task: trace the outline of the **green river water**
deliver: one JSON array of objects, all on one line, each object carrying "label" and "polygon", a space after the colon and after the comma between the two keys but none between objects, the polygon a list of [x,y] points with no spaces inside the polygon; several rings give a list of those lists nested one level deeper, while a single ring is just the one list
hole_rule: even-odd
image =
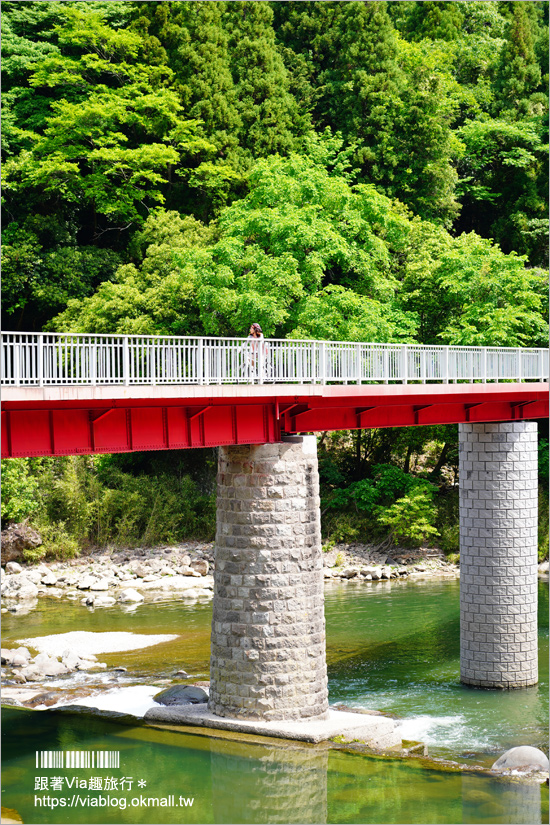
[{"label": "green river water", "polygon": [[[437,767],[422,759],[386,758],[317,746],[258,740],[235,741],[222,735],[213,737],[183,731],[154,729],[138,723],[122,725],[103,718],[57,711],[33,711],[3,708],[3,806],[17,810],[25,823],[514,823],[548,822],[548,787],[494,778],[469,770],[458,771]],[[540,684],[535,688],[509,692],[476,690],[459,684],[459,582],[446,581],[332,585],[326,589],[327,655],[331,703],[384,711],[402,719],[402,737],[427,742],[431,756],[486,768],[506,749],[521,744],[548,747],[548,583],[539,583],[539,632]],[[115,608],[90,611],[80,605],[41,600],[38,608],[25,616],[6,615],[3,625],[4,646],[20,639],[78,630],[179,634],[176,640],[139,651],[99,655],[109,666],[122,665],[129,670],[117,679],[120,687],[171,677],[176,669],[183,668],[196,679],[208,678],[211,602],[187,604],[182,600],[141,605],[131,611]],[[51,770],[36,768],[35,750],[120,751],[121,768]],[[41,777],[64,779],[63,789],[34,790]],[[85,783],[102,778],[102,789],[67,787],[72,777]]]}]

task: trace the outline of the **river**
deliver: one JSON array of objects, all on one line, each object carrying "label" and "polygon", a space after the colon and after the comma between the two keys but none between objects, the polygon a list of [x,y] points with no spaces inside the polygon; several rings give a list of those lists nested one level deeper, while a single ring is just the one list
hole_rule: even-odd
[{"label": "river", "polygon": [[[195,823],[257,822],[398,823],[537,823],[548,820],[548,786],[521,784],[476,773],[437,768],[421,759],[384,758],[318,746],[282,744],[259,739],[254,742],[150,728],[140,724],[118,725],[107,719],[54,711],[3,710],[3,805],[18,810],[25,823]],[[455,580],[328,585],[326,591],[327,650],[330,702],[383,711],[402,719],[402,738],[425,741],[433,757],[486,768],[506,749],[520,743],[546,748],[548,724],[548,582],[539,582],[539,629],[540,685],[523,691],[485,691],[462,686],[459,681],[459,585]],[[41,600],[37,609],[25,616],[5,616],[3,642],[77,630],[178,634],[178,639],[145,650],[101,655],[99,660],[128,668],[117,680],[118,689],[171,677],[181,667],[198,679],[208,679],[210,602],[187,603],[178,601],[143,604],[130,611],[119,607],[90,611],[80,605]],[[37,769],[35,751],[58,750],[120,751],[121,768],[108,772],[89,769],[55,771]],[[110,778],[133,778],[122,788],[84,788],[75,795],[75,786],[36,791],[33,783],[59,777],[97,783]]]}]

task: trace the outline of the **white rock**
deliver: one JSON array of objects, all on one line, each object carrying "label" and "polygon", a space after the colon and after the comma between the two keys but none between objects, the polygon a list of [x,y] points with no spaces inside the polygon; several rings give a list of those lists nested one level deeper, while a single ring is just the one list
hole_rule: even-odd
[{"label": "white rock", "polygon": [[24,569],[17,562],[11,561],[6,564],[5,569],[5,573],[10,574],[20,574]]},{"label": "white rock", "polygon": [[196,583],[192,581],[193,577],[204,578],[200,586],[205,587],[213,583],[213,577],[201,577],[200,574],[194,571],[192,577],[178,575],[163,578],[153,582],[140,582],[139,589],[142,590],[182,591],[196,587]]},{"label": "white rock", "polygon": [[547,756],[540,749],[530,746],[520,746],[512,748],[507,751],[492,765],[491,770],[501,772],[508,772],[513,770],[521,772],[540,771],[549,771],[549,761]]},{"label": "white rock", "polygon": [[97,577],[89,575],[85,576],[77,582],[76,587],[81,590],[90,589],[92,585],[98,581]]},{"label": "white rock", "polygon": [[9,575],[5,577],[1,587],[1,593],[5,598],[26,599],[30,599],[35,598],[38,594],[38,587],[23,574],[16,575]]},{"label": "white rock", "polygon": [[94,607],[108,607],[116,604],[116,599],[110,596],[106,595],[100,595],[94,598]]},{"label": "white rock", "polygon": [[136,590],[132,588],[128,588],[121,591],[118,596],[117,601],[121,603],[125,603],[140,602],[144,600],[144,596]]},{"label": "white rock", "polygon": [[109,582],[104,578],[98,580],[91,584],[89,589],[92,591],[105,591],[109,589]]},{"label": "white rock", "polygon": [[199,590],[198,590],[194,588],[189,588],[182,593],[182,598],[186,599],[197,598],[199,595]]},{"label": "white rock", "polygon": [[42,584],[47,585],[55,585],[57,582],[57,577],[52,571],[48,571],[48,573],[42,576],[40,580]]}]

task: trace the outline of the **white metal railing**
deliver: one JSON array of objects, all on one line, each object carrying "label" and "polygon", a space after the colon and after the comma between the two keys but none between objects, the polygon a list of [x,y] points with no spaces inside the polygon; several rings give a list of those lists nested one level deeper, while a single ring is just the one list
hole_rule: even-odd
[{"label": "white metal railing", "polygon": [[83,385],[229,384],[257,383],[327,383],[400,382],[549,381],[549,349],[442,346],[269,339],[259,342],[248,339],[163,336],[135,336],[53,333],[10,333],[2,334],[0,384],[16,386]]}]

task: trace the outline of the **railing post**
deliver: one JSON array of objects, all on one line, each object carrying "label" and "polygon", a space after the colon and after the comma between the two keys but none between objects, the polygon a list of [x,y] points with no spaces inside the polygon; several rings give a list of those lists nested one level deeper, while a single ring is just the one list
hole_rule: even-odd
[{"label": "railing post", "polygon": [[326,347],[326,342],[322,341],[320,344],[320,374],[321,384],[325,385],[327,382],[327,370]]},{"label": "railing post", "polygon": [[426,352],[425,348],[421,348],[421,381],[424,385],[426,382]]},{"label": "railing post", "polygon": [[157,381],[156,356],[157,349],[154,343],[150,346],[151,358],[151,385],[156,387]]},{"label": "railing post", "polygon": [[14,382],[15,386],[21,386],[21,373],[20,375],[21,367],[21,343],[14,343]]},{"label": "railing post", "polygon": [[487,348],[485,347],[483,348],[482,357],[482,383],[486,383],[487,381]]},{"label": "railing post", "polygon": [[93,387],[97,384],[97,348],[96,339],[93,340],[90,346],[90,382]]},{"label": "railing post", "polygon": [[258,341],[258,383],[263,385],[264,381],[265,355],[264,346],[265,348],[265,342],[263,338],[259,338]]},{"label": "railing post", "polygon": [[355,350],[356,348],[356,383],[361,385],[361,344],[357,344]]},{"label": "railing post", "polygon": [[540,378],[541,382],[545,380],[544,373],[544,350],[540,348]]},{"label": "railing post", "polygon": [[129,339],[126,335],[123,340],[123,376],[124,385],[128,386],[130,383],[130,360],[129,343]]},{"label": "railing post", "polygon": [[445,345],[443,353],[443,375],[442,377],[445,384],[449,384],[449,349],[448,345]]},{"label": "railing post", "polygon": [[[383,351],[383,373],[384,377],[383,380],[384,384],[389,384],[389,376],[390,372],[389,365],[389,351],[386,346]],[[373,355],[374,358],[374,352]]]},{"label": "railing post", "polygon": [[402,352],[402,373],[403,377],[402,379],[402,383],[407,384],[408,382],[408,345],[404,344]]},{"label": "railing post", "polygon": [[208,344],[205,345],[204,340],[201,340],[202,368],[202,383],[209,385],[211,376],[210,371],[210,348]]},{"label": "railing post", "polygon": [[517,381],[520,382],[522,381],[522,353],[521,348],[517,347],[517,377],[518,375]]},{"label": "railing post", "polygon": [[39,334],[38,341],[38,363],[37,367],[38,371],[38,385],[43,388],[44,384],[44,369],[43,346],[43,334]]},{"label": "railing post", "polygon": [[196,361],[197,371],[197,380],[198,384],[204,384],[204,342],[202,338],[199,338],[197,345],[197,357]]}]

